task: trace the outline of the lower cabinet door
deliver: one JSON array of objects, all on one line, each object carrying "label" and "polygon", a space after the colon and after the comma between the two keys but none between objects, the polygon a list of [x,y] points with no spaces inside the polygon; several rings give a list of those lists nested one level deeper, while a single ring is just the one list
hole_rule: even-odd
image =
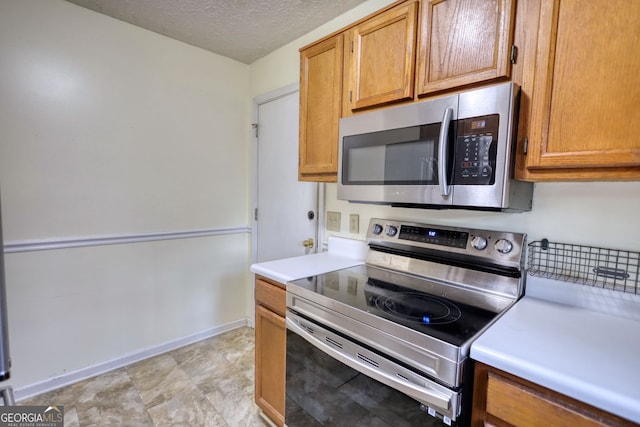
[{"label": "lower cabinet door", "polygon": [[639,427],[634,423],[574,399],[481,363],[476,363],[475,372],[473,402],[472,427],[491,426],[542,426],[553,427],[557,426],[602,427],[614,426],[619,427]]},{"label": "lower cabinet door", "polygon": [[256,374],[255,383],[256,387],[255,394],[256,403],[269,418],[278,426],[284,426],[285,394],[285,368],[286,346],[286,331],[285,318],[262,306],[256,305],[255,310],[256,321],[255,326],[255,364]]}]

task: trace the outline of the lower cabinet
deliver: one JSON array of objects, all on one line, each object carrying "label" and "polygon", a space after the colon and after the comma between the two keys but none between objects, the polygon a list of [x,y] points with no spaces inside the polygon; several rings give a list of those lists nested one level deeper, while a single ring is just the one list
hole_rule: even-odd
[{"label": "lower cabinet", "polygon": [[285,393],[286,328],[285,324],[286,294],[284,285],[269,280],[258,276],[255,281],[255,298],[256,302],[255,313],[255,400],[266,416],[278,426],[284,426]]},{"label": "lower cabinet", "polygon": [[638,426],[631,422],[533,383],[483,364],[476,362],[473,401],[472,426],[583,426],[587,427],[596,426]]}]

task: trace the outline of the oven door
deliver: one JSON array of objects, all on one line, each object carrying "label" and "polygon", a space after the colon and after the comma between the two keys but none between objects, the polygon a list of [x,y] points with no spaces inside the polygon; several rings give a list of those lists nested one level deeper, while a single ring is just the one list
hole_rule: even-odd
[{"label": "oven door", "polygon": [[460,410],[461,394],[437,383],[367,347],[353,339],[288,310],[286,315],[287,333],[285,422],[288,427],[322,425],[431,426],[441,426],[443,422],[452,426]]}]

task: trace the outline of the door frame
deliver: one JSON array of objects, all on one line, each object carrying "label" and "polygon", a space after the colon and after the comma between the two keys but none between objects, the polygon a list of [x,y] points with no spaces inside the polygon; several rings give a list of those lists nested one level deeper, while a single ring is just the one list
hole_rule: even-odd
[{"label": "door frame", "polygon": [[[253,143],[252,186],[252,208],[250,213],[252,222],[251,263],[257,262],[258,244],[257,237],[258,223],[255,218],[255,211],[258,206],[258,142],[259,138],[256,134],[255,130],[251,128],[251,135]],[[259,106],[268,102],[274,101],[285,96],[298,92],[300,87],[299,82],[297,82],[266,93],[253,98],[253,109],[252,126],[258,123],[258,118]],[[321,225],[325,220],[325,189],[324,184],[318,183],[317,218],[315,237],[316,241],[315,252],[323,252],[324,229]]]}]

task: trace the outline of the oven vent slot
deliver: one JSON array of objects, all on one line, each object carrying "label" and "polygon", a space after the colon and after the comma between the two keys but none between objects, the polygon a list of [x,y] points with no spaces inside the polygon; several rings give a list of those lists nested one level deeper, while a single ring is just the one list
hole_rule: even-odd
[{"label": "oven vent slot", "polygon": [[399,373],[396,373],[396,377],[397,376],[402,379],[408,382],[411,382],[407,377]]},{"label": "oven vent slot", "polygon": [[338,348],[342,349],[343,347],[344,346],[340,343],[336,341],[329,337],[325,337],[325,341],[330,344]]},{"label": "oven vent slot", "polygon": [[365,356],[360,353],[357,353],[357,357],[363,361],[377,368],[379,368],[379,363]]}]

